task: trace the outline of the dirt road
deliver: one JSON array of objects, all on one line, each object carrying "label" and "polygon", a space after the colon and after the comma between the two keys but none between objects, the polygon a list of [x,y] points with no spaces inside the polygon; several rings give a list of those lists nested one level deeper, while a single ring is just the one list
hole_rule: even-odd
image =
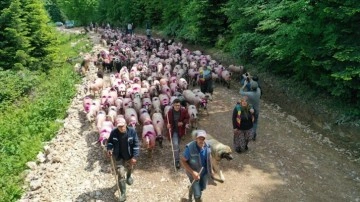
[{"label": "dirt road", "polygon": [[[317,133],[274,104],[262,101],[257,140],[249,143],[249,150],[241,154],[234,153],[235,158],[231,161],[223,161],[222,165],[226,181],[222,183],[211,181],[203,195],[204,202],[275,201],[360,201],[360,163],[348,158],[344,150],[335,147],[324,134]],[[87,122],[82,106],[82,99],[85,95],[81,84],[79,91],[68,111],[69,116],[64,120],[64,127],[49,145],[47,158],[45,162],[34,167],[27,178],[31,186],[21,201],[116,201],[118,195],[114,177],[111,173],[110,162],[104,156],[99,146],[90,144],[97,140],[97,135],[93,129],[93,125]],[[127,188],[127,201],[155,201],[164,202],[185,200],[187,196],[187,186],[190,184],[183,169],[175,171],[173,166],[170,142],[165,142],[163,149],[157,148],[152,159],[147,158],[144,148],[134,173],[134,184]],[[234,106],[239,97],[238,89],[228,89],[216,83],[213,100],[209,105],[209,115],[201,114],[200,119],[200,127],[225,144],[232,145],[232,134],[231,115]],[[181,148],[192,139],[188,135],[181,143]]]},{"label": "dirt road", "polygon": [[[300,123],[296,118],[284,112],[274,104],[262,102],[259,124],[259,136],[256,142],[251,142],[247,154],[236,154],[234,161],[224,163],[227,181],[223,184],[211,185],[205,195],[206,201],[356,201],[360,200],[360,191],[359,164],[348,160],[346,156],[336,151],[332,146],[328,144],[328,140]],[[232,108],[238,97],[237,91],[217,88],[214,101],[211,106],[212,114],[202,121],[203,126],[220,140],[225,143],[231,145],[232,141],[230,120]]]}]

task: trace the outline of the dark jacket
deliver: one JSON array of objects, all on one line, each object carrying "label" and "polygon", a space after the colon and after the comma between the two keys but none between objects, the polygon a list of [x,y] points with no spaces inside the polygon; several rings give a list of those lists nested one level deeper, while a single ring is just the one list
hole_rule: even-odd
[{"label": "dark jacket", "polygon": [[[187,110],[183,107],[180,108],[180,113],[179,122],[181,122],[184,124],[180,127],[178,127],[179,137],[181,137],[185,135],[185,127],[189,122],[189,115]],[[168,123],[173,126],[173,124],[178,124],[176,123],[172,123],[174,122],[173,117],[173,108],[171,108],[168,113],[168,115],[166,118],[166,124],[168,124]],[[170,131],[171,135],[173,135],[173,132],[171,128]],[[169,120],[167,120],[167,117],[168,117]]]},{"label": "dark jacket", "polygon": [[[129,154],[131,158],[137,158],[139,155],[140,149],[140,145],[138,137],[136,132],[132,127],[128,127],[127,125],[126,135],[127,135],[128,150],[128,154]],[[120,132],[117,127],[111,131],[109,139],[108,138],[107,150],[113,150],[113,156],[117,159],[118,159],[120,152],[119,144],[118,140],[120,139]]]},{"label": "dark jacket", "polygon": [[[233,125],[233,129],[246,130],[248,130],[252,128],[253,126],[253,114],[250,113],[250,110],[247,110],[245,114],[245,109],[241,108],[240,104],[238,103],[235,107],[233,111],[232,120]],[[240,123],[237,121],[238,111],[241,110],[240,119]]]}]

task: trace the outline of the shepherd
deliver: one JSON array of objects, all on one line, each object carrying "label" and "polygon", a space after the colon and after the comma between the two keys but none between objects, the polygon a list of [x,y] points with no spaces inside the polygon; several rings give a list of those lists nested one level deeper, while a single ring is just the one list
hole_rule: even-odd
[{"label": "shepherd", "polygon": [[196,139],[193,141],[187,144],[185,150],[181,159],[181,165],[185,168],[187,176],[188,176],[191,183],[189,190],[189,201],[192,201],[192,197],[194,194],[195,202],[202,202],[201,195],[202,197],[202,191],[205,190],[208,182],[208,177],[212,176],[211,153],[211,149],[209,144],[204,141],[207,135],[204,130],[197,130],[196,133]]},{"label": "shepherd", "polygon": [[133,169],[137,162],[137,158],[139,157],[140,146],[138,136],[136,132],[132,127],[128,127],[124,118],[119,118],[117,124],[117,128],[113,129],[108,140],[107,147],[107,151],[108,157],[116,159],[116,173],[118,177],[117,182],[120,188],[120,196],[119,201],[126,201],[126,184],[131,185],[133,184],[133,179],[131,176]]}]

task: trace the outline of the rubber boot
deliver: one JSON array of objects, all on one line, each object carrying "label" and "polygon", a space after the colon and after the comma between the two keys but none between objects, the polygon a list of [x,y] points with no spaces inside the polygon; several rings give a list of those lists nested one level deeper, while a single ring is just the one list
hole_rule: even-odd
[{"label": "rubber boot", "polygon": [[180,169],[180,163],[181,162],[177,161],[175,163],[176,168],[179,169]]},{"label": "rubber boot", "polygon": [[126,182],[128,185],[132,185],[133,183],[133,178],[131,176],[131,171],[128,171],[126,175]]},{"label": "rubber boot", "polygon": [[159,144],[160,148],[163,148],[163,140],[161,139],[159,139]]},{"label": "rubber boot", "polygon": [[123,202],[126,201],[126,184],[124,180],[121,180],[119,185],[120,187],[121,195],[120,193],[119,201]]},{"label": "rubber boot", "polygon": [[200,198],[196,199],[198,198],[195,198],[195,202],[202,202],[202,199]]},{"label": "rubber boot", "polygon": [[193,192],[192,187],[190,187],[188,195],[188,202],[192,202],[192,198]]},{"label": "rubber boot", "polygon": [[159,143],[160,148],[163,148],[163,137],[162,136],[158,136],[157,139],[157,140]]}]

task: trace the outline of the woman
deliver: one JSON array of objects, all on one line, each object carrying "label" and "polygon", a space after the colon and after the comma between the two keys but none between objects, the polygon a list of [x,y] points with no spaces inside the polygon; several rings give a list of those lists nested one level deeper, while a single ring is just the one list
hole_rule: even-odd
[{"label": "woman", "polygon": [[239,153],[240,153],[245,150],[248,150],[248,146],[247,146],[250,138],[252,134],[252,131],[254,119],[254,110],[251,105],[248,104],[246,97],[242,97],[236,105],[233,111],[232,122],[233,122],[234,136],[234,140],[233,138],[234,143],[235,151]]}]

